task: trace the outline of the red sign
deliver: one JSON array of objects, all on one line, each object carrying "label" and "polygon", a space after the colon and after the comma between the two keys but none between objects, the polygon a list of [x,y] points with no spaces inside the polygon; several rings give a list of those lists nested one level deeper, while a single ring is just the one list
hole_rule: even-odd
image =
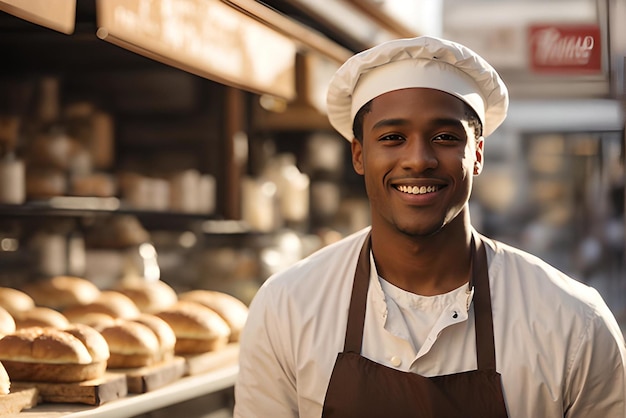
[{"label": "red sign", "polygon": [[529,29],[529,49],[531,70],[538,73],[590,74],[596,74],[602,72],[602,56],[600,28],[596,25],[531,25]]}]

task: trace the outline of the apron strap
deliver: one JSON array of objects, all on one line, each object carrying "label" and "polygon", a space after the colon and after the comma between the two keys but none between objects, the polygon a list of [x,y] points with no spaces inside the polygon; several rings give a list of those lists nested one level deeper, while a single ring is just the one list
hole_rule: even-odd
[{"label": "apron strap", "polygon": [[496,369],[496,361],[491,300],[487,258],[485,246],[480,236],[474,231],[472,237],[472,242],[476,247],[473,253],[472,274],[473,285],[476,286],[474,297],[475,332],[476,338],[477,362],[478,369]]},{"label": "apron strap", "polygon": [[370,272],[370,266],[371,230],[367,235],[361,249],[355,273],[349,309],[345,339],[344,352],[350,352],[361,353],[366,306]]}]

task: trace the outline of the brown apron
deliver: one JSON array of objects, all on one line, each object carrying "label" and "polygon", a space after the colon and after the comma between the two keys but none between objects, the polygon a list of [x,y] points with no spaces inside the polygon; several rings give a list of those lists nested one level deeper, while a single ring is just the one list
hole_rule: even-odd
[{"label": "brown apron", "polygon": [[367,295],[370,273],[370,238],[368,235],[361,251],[356,269],[348,317],[344,352],[338,354],[326,394],[322,417],[360,418],[377,417],[401,418],[405,417],[418,418],[426,417],[449,418],[477,418],[508,417],[503,396],[500,374],[496,370],[495,352],[489,283],[485,248],[480,237],[472,237],[472,283],[475,287],[474,302],[477,360],[478,370],[428,378],[414,373],[400,371],[377,363],[360,355],[362,345]]}]

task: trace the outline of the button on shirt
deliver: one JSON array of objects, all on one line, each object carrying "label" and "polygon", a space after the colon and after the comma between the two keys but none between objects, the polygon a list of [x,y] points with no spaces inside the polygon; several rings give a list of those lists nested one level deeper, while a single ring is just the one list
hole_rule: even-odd
[{"label": "button on shirt", "polygon": [[[533,256],[503,244],[485,239],[488,258],[497,369],[501,373],[506,405],[511,418],[546,417],[586,418],[587,417],[626,417],[626,356],[623,337],[615,319],[596,291],[570,278]],[[235,418],[320,417],[326,391],[337,354],[343,350],[349,301],[358,254],[369,227],[323,249],[267,280],[254,299],[241,341],[240,370],[235,389]],[[433,297],[397,294],[380,280],[372,263],[364,329],[362,355],[380,364],[430,377],[476,369],[476,346],[472,306],[467,312],[464,287]],[[405,310],[414,303],[420,305],[420,310]]]}]

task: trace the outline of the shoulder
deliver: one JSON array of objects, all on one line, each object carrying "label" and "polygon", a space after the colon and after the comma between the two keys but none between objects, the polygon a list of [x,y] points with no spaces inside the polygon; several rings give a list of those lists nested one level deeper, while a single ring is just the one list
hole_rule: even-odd
[{"label": "shoulder", "polygon": [[505,302],[497,304],[500,308],[514,312],[519,308],[525,315],[535,317],[538,323],[552,324],[564,331],[576,329],[581,333],[592,333],[599,328],[604,328],[617,337],[619,328],[614,316],[597,290],[556,268],[535,255],[495,240],[485,239],[489,261],[489,271],[492,291]]}]

